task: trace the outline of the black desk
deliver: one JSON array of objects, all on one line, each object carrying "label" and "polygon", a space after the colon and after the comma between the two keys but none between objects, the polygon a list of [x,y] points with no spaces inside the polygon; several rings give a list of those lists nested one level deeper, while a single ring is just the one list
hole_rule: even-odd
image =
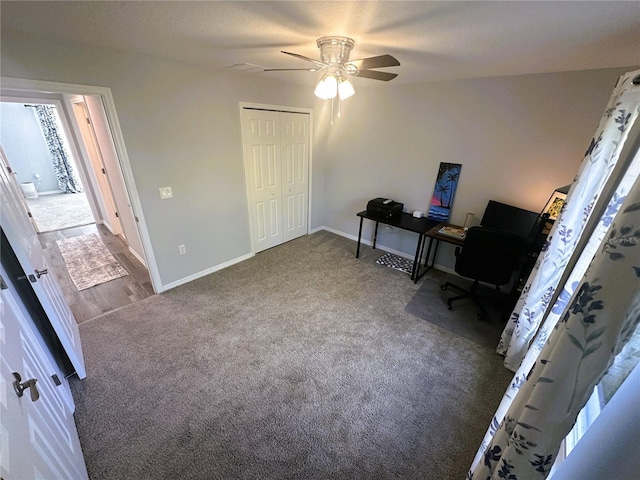
[{"label": "black desk", "polygon": [[372,247],[375,249],[379,223],[389,225],[404,230],[414,232],[418,234],[418,239],[415,257],[410,278],[416,283],[421,276],[426,272],[419,273],[420,266],[422,259],[422,254],[426,240],[426,233],[440,222],[426,218],[416,218],[412,215],[404,212],[398,217],[394,219],[382,219],[373,215],[369,215],[366,210],[356,214],[360,217],[360,222],[356,258],[359,258],[362,231],[363,219],[368,219],[376,222]]}]

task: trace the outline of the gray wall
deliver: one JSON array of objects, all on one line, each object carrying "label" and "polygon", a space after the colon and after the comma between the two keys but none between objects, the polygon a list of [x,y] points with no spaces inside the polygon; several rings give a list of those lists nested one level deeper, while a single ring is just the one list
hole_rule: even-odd
[{"label": "gray wall", "polygon": [[[88,46],[54,42],[11,33],[2,29],[2,76],[93,85],[108,86],[112,91],[128,154],[162,283],[167,285],[250,253],[251,249],[242,152],[239,101],[254,102],[311,108],[314,100],[307,90],[271,79],[224,70],[205,69],[182,63]],[[172,186],[174,198],[161,201],[158,188]],[[312,226],[322,226],[317,204],[311,218]],[[186,244],[187,255],[179,256],[178,244]],[[321,199],[322,187],[314,182],[312,189]]]},{"label": "gray wall", "polygon": [[[311,228],[326,227],[351,235],[357,235],[356,213],[364,208],[368,199],[382,195],[404,202],[408,209],[426,210],[440,162],[463,163],[451,220],[460,224],[468,211],[480,216],[490,198],[538,211],[554,188],[571,182],[618,76],[628,69],[618,69],[406,85],[355,79],[356,95],[343,104],[343,116],[331,127],[328,116],[329,103],[315,99],[311,88],[282,83],[275,74],[244,74],[223,69],[209,69],[147,56],[26,36],[2,30],[2,76],[105,86],[113,93],[136,184],[163,285],[168,285],[251,252],[242,155],[239,101],[314,108]],[[411,254],[415,248],[415,236],[404,232],[382,233],[380,244]],[[160,201],[158,189],[163,186],[173,186],[174,199]],[[452,253],[443,247],[439,262],[446,266],[452,265]],[[178,244],[186,244],[188,255],[178,256]]]},{"label": "gray wall", "polygon": [[[326,164],[324,216],[323,225],[354,235],[358,233],[355,213],[363,209],[370,197],[389,197],[404,203],[408,211],[428,209],[440,162],[462,163],[461,175],[451,214],[452,223],[463,224],[467,212],[475,213],[478,222],[489,200],[493,199],[537,212],[542,210],[553,190],[572,181],[600,119],[618,77],[628,69],[607,69],[576,72],[479,79],[395,86],[391,83],[375,88],[357,88],[357,93],[345,103],[342,117],[316,149],[321,150]],[[405,252],[415,252],[415,235],[405,232],[380,230],[378,239],[383,245]],[[438,263],[452,269],[454,256],[450,245],[444,245],[439,251]],[[366,222],[363,236],[371,238],[372,222]]]},{"label": "gray wall", "polygon": [[[0,142],[11,165],[16,173],[16,177],[19,183],[34,182],[39,192],[60,191],[48,147],[45,141],[40,124],[33,108],[26,108],[23,103],[13,103],[1,102],[0,107]],[[34,175],[40,174],[40,180],[39,185]]]}]

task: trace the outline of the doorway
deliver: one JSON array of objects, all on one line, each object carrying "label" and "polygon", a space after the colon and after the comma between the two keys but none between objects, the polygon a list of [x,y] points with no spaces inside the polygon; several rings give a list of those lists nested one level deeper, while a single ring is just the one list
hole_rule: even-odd
[{"label": "doorway", "polygon": [[0,136],[0,142],[10,162],[14,177],[20,186],[25,205],[28,209],[37,232],[44,232],[91,224],[96,221],[84,187],[86,177],[78,167],[78,163],[69,146],[66,133],[60,118],[58,107],[54,104],[35,102],[14,102],[5,97],[0,104],[0,116],[3,127]]},{"label": "doorway", "polygon": [[[156,272],[155,262],[146,258],[142,236],[147,237],[138,216],[134,214],[131,195],[125,183],[125,174],[122,169],[120,155],[125,155],[124,163],[131,175],[109,89],[102,87],[90,87],[23,80],[7,79],[2,86],[13,85],[2,89],[2,102],[9,98],[20,102],[54,104],[58,109],[71,150],[77,159],[77,173],[85,190],[94,220],[89,224],[41,233],[37,236],[45,250],[50,265],[59,277],[65,298],[79,322],[155,294],[154,279]],[[61,236],[68,237],[95,233],[119,262],[129,271],[130,275],[81,292],[73,290],[64,263],[57,247],[53,247]],[[108,185],[108,190],[99,188],[97,179],[102,176],[112,178],[115,184],[120,183],[119,188]],[[90,127],[91,142],[83,130],[78,112],[82,111],[84,120]],[[101,164],[96,178],[96,167],[91,164],[90,151],[94,156],[99,154]],[[106,215],[105,202],[115,205],[115,219]],[[139,203],[134,188],[135,202]],[[27,88],[30,83],[36,88]],[[71,93],[75,90],[83,93]],[[57,91],[61,93],[45,93]]]}]

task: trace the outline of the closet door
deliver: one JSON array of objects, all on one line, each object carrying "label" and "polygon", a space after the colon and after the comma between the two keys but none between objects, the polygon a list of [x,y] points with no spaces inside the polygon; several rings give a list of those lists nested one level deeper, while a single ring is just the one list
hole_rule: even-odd
[{"label": "closet door", "polygon": [[244,108],[242,111],[245,169],[250,215],[252,243],[256,253],[293,239],[308,233],[309,188],[310,129],[310,114]]},{"label": "closet door", "polygon": [[244,109],[243,114],[244,131],[245,173],[247,177],[248,196],[250,204],[250,210],[252,237],[255,253],[283,243],[282,220],[282,170],[280,153],[280,112]]},{"label": "closet door", "polygon": [[281,129],[281,144],[283,172],[283,241],[288,241],[306,234],[308,230],[308,210],[309,202],[308,198],[309,182],[308,178],[310,137],[309,128],[310,123],[308,114],[290,113],[280,113]]}]

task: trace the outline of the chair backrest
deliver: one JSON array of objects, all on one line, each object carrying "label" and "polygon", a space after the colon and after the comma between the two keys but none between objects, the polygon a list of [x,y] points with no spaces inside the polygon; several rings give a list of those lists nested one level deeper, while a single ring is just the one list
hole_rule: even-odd
[{"label": "chair backrest", "polygon": [[523,253],[525,246],[525,238],[511,232],[482,226],[476,226],[469,229],[466,233],[464,243],[459,254],[456,259],[455,270],[458,274],[465,277],[499,286],[509,283],[514,272],[518,267],[519,256]]}]

